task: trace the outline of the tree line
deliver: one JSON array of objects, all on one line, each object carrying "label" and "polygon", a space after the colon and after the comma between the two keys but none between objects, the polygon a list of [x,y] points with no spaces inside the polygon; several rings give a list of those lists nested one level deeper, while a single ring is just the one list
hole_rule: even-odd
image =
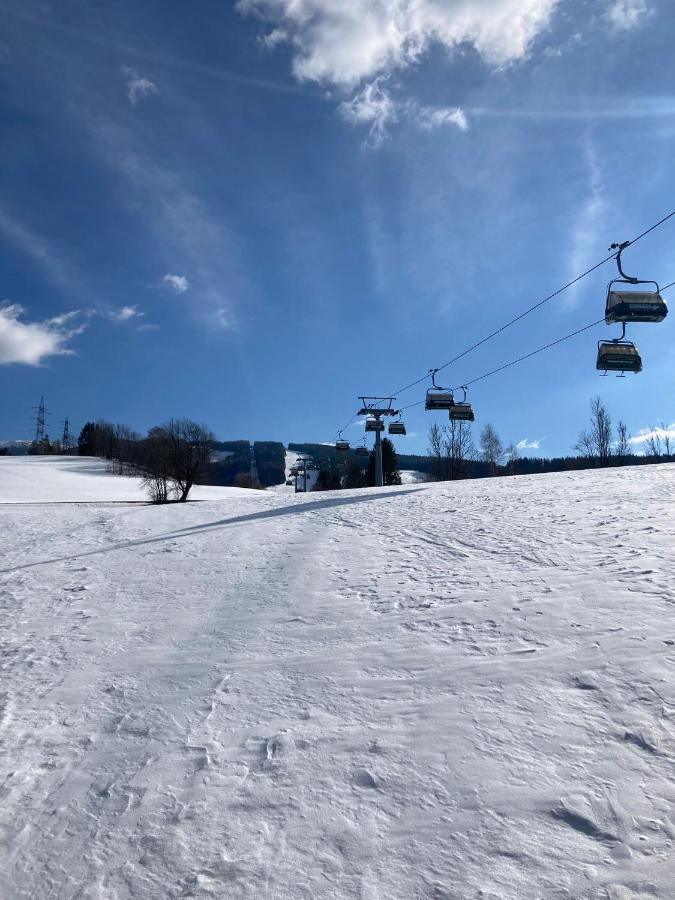
[{"label": "tree line", "polygon": [[[313,490],[320,491],[346,489],[354,489],[375,486],[375,450],[371,451],[368,457],[362,459],[352,453],[344,460],[344,464],[339,460],[333,448],[328,448],[333,450],[332,454],[320,456],[329,460],[329,466],[319,471]],[[381,442],[382,454],[383,482],[385,486],[401,485],[401,477],[394,445],[390,439],[385,437]],[[318,445],[321,453],[325,454],[326,448]],[[312,445],[293,445],[295,447]]]},{"label": "tree line", "polygon": [[474,445],[471,425],[467,422],[450,421],[445,427],[433,424],[429,430],[428,471],[434,480],[450,480],[501,475],[529,474],[580,469],[602,466],[620,466],[675,461],[675,443],[665,425],[651,429],[645,440],[645,453],[639,455],[632,451],[631,437],[625,422],[619,421],[615,429],[610,413],[598,395],[590,401],[590,419],[588,427],[581,431],[574,446],[575,456],[549,458],[521,456],[518,446],[512,442],[505,445],[492,425],[488,423],[481,429],[478,445]]}]

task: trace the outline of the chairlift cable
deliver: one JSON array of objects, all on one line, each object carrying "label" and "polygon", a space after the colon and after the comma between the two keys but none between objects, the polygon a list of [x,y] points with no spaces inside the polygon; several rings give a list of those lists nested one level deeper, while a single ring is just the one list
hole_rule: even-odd
[{"label": "chairlift cable", "polygon": [[[447,362],[435,369],[436,372],[441,371],[461,359],[524,318],[577,283],[612,259],[616,259],[617,253],[613,252],[609,255],[549,295],[530,307]],[[626,244],[627,247],[636,243],[670,219],[675,216],[675,209]],[[425,381],[428,377],[428,373],[393,393],[396,396]]]},{"label": "chairlift cable", "polygon": [[[451,389],[451,391],[459,390],[500,372],[510,367],[528,359],[538,354],[597,326],[605,321],[603,316],[603,318],[587,325],[577,330],[505,364]],[[409,409],[423,404],[425,400],[421,400],[401,408],[400,413]]]}]

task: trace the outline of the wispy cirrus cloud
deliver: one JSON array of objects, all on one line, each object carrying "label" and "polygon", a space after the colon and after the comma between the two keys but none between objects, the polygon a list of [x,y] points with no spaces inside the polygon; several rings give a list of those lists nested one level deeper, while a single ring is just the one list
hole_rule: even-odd
[{"label": "wispy cirrus cloud", "polygon": [[142,209],[141,215],[154,246],[160,249],[168,264],[190,271],[190,279],[171,270],[162,278],[162,283],[179,294],[189,290],[192,313],[203,322],[221,329],[233,329],[236,324],[234,306],[239,296],[251,293],[251,283],[242,263],[237,235],[220,216],[213,214],[207,199],[198,188],[198,178],[181,170],[175,170],[159,163],[149,146],[130,128],[101,115],[80,113],[79,123],[88,131],[100,159],[126,181],[125,200],[136,209]]},{"label": "wispy cirrus cloud", "polygon": [[70,293],[80,293],[79,280],[72,268],[46,238],[39,234],[23,221],[5,205],[0,202],[0,236],[20,252],[31,259],[49,282],[57,287]]},{"label": "wispy cirrus cloud", "polygon": [[128,67],[122,67],[122,73],[126,81],[127,91],[127,96],[131,105],[134,106],[142,99],[146,97],[159,94],[159,90],[155,83],[146,77],[140,76],[136,70]]},{"label": "wispy cirrus cloud", "polygon": [[50,357],[68,355],[72,355],[74,351],[68,346],[71,339],[80,334],[86,327],[85,323],[76,324],[78,319],[84,314],[80,311],[74,311],[41,321],[27,321],[25,308],[15,303],[6,303],[0,306],[0,365],[19,364],[37,366]]},{"label": "wispy cirrus cloud", "polygon": [[[594,143],[588,136],[584,141],[583,153],[586,169],[587,187],[584,199],[576,210],[571,232],[571,249],[569,259],[569,273],[571,279],[583,271],[594,261],[598,253],[597,236],[604,232],[603,223],[606,213],[605,188],[600,165]],[[573,305],[578,301],[580,285],[573,285],[566,295],[568,304]]]}]

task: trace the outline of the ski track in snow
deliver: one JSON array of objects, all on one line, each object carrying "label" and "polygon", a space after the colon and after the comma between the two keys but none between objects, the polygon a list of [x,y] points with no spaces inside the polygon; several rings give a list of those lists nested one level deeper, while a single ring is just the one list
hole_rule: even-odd
[{"label": "ski track in snow", "polygon": [[13,505],[0,506],[3,534],[0,598],[3,625],[0,666],[0,897],[4,898],[366,898],[490,898],[672,898],[675,881],[675,565],[675,465],[309,495],[237,491],[190,506],[21,504],[13,474],[0,459],[0,496],[12,494]]}]

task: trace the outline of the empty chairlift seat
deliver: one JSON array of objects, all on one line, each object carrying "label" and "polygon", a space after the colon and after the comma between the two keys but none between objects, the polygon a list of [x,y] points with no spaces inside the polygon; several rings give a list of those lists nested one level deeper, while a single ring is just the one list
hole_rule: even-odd
[{"label": "empty chairlift seat", "polygon": [[365,446],[358,446],[355,450],[356,455],[360,457],[364,457],[369,455],[369,451],[367,447]]},{"label": "empty chairlift seat", "polygon": [[389,424],[388,429],[388,433],[391,435],[397,435],[406,436],[406,429],[405,424],[401,421],[396,421]]},{"label": "empty chairlift seat", "polygon": [[350,449],[350,445],[348,441],[344,440],[337,440],[335,444],[335,448],[338,453],[345,453]]},{"label": "empty chairlift seat", "polygon": [[471,404],[467,402],[457,402],[449,411],[449,419],[455,421],[464,421],[473,422],[475,418]]},{"label": "empty chairlift seat", "polygon": [[639,322],[652,322],[657,323],[664,320],[668,311],[666,302],[660,295],[658,285],[654,282],[656,291],[632,290],[620,290],[612,289],[612,285],[618,282],[612,282],[609,287],[606,301],[605,320],[607,324]]},{"label": "empty chairlift seat", "polygon": [[642,362],[638,350],[632,342],[615,340],[607,342],[599,341],[596,368],[601,371],[614,371],[639,373],[642,369]]},{"label": "empty chairlift seat", "polygon": [[429,389],[426,394],[425,405],[425,410],[429,411],[438,410],[450,410],[455,404],[454,398],[451,391],[439,389]]},{"label": "empty chairlift seat", "polygon": [[374,417],[370,417],[366,419],[365,428],[365,432],[381,432],[385,429],[384,423],[381,419]]}]

